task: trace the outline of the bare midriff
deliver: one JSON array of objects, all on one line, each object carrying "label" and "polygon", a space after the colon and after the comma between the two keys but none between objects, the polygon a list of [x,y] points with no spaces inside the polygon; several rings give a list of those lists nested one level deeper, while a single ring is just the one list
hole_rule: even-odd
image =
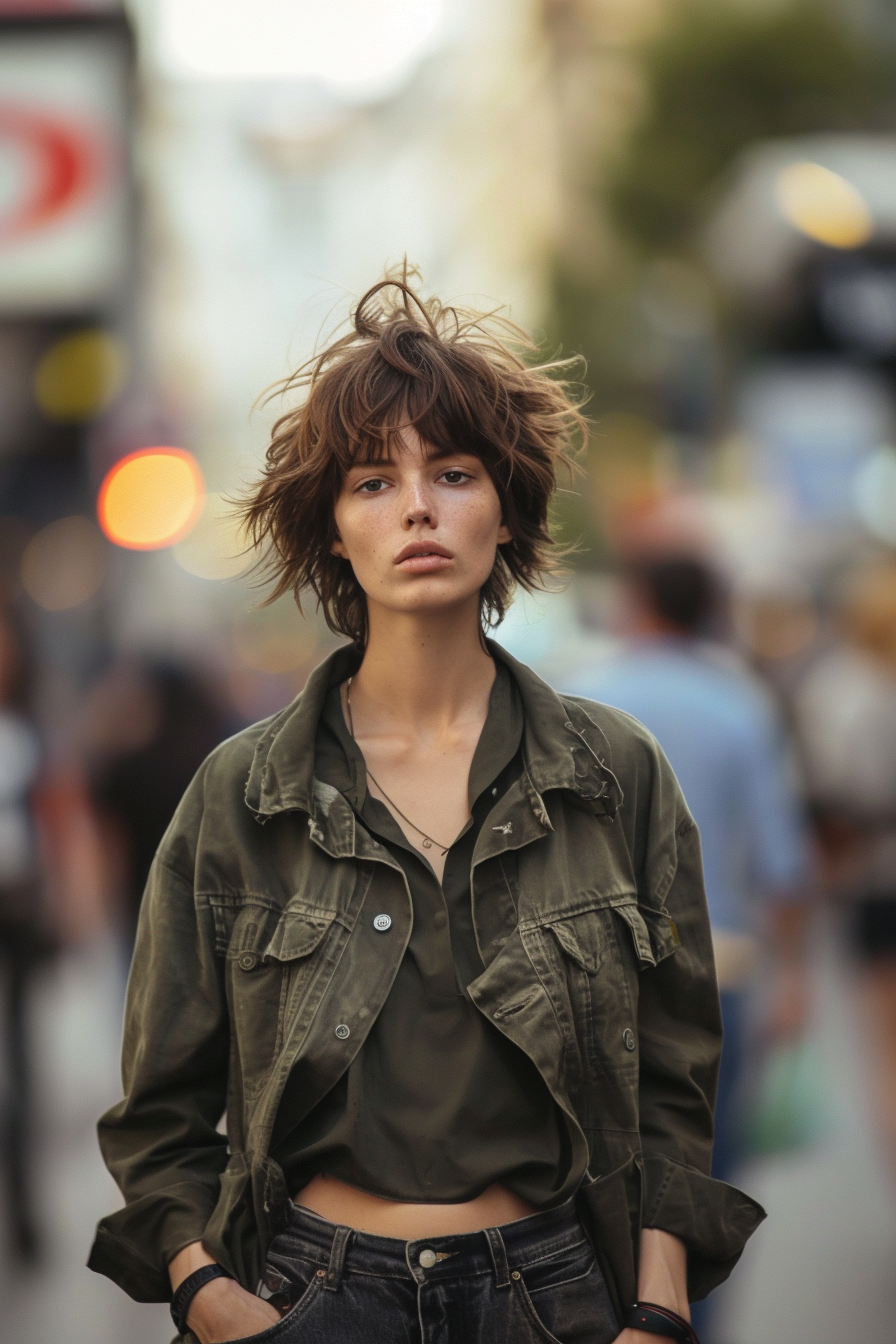
[{"label": "bare midriff", "polygon": [[385,1199],[360,1190],[332,1177],[317,1175],[294,1198],[295,1202],[332,1222],[374,1235],[410,1241],[428,1237],[465,1234],[515,1221],[537,1211],[532,1205],[498,1184],[489,1187],[473,1200],[448,1204],[406,1203]]}]

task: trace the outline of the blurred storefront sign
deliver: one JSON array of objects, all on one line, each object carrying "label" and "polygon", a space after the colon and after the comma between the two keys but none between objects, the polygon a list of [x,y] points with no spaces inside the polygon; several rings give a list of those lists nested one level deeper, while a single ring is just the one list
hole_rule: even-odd
[{"label": "blurred storefront sign", "polygon": [[46,17],[32,23],[9,21],[7,11],[0,10],[0,311],[20,315],[53,315],[96,308],[114,300],[125,283],[130,255],[130,211],[127,165],[128,92],[130,57],[127,29],[112,16]]}]

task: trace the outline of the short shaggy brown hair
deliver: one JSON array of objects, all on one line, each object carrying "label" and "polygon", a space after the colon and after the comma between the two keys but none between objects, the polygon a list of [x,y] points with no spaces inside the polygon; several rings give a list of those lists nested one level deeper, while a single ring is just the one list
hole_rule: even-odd
[{"label": "short shaggy brown hair", "polygon": [[568,361],[531,366],[521,356],[536,349],[521,330],[495,314],[463,310],[422,298],[414,284],[418,274],[405,267],[371,287],[352,310],[349,333],[335,340],[276,388],[275,393],[302,392],[300,403],[276,420],[261,480],[244,501],[240,511],[253,544],[267,547],[261,573],[275,581],[268,602],[291,590],[300,606],[304,590],[315,593],[330,628],[364,647],[367,637],[367,601],[348,561],[331,553],[336,534],[334,507],[350,466],[377,461],[401,446],[400,431],[412,426],[437,457],[464,450],[482,460],[496,488],[511,540],[501,546],[480,598],[483,626],[493,626],[503,618],[517,583],[530,591],[557,568],[557,551],[549,529],[548,510],[560,461],[573,465],[571,452],[585,425],[575,395],[564,379]]}]

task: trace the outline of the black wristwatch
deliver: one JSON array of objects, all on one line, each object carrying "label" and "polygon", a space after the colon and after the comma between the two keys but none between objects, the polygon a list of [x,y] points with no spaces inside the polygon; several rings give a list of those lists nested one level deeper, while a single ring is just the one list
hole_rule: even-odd
[{"label": "black wristwatch", "polygon": [[215,1263],[201,1267],[184,1279],[173,1294],[170,1305],[171,1316],[179,1333],[183,1335],[188,1331],[187,1316],[193,1299],[198,1291],[207,1283],[218,1277],[233,1277],[219,1264]]},{"label": "black wristwatch", "polygon": [[700,1344],[699,1338],[690,1323],[676,1313],[657,1304],[640,1301],[634,1305],[626,1325],[630,1328],[670,1338],[681,1344]]}]

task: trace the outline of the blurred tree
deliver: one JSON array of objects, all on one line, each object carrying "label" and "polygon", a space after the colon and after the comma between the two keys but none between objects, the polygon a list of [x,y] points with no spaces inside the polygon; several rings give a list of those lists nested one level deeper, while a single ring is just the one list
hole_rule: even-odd
[{"label": "blurred tree", "polygon": [[892,124],[893,64],[878,48],[820,4],[800,3],[780,11],[754,11],[698,0],[681,8],[673,22],[643,52],[647,104],[609,180],[608,202],[615,224],[627,239],[651,249],[674,247],[693,224],[703,194],[740,150],[756,139]]}]

